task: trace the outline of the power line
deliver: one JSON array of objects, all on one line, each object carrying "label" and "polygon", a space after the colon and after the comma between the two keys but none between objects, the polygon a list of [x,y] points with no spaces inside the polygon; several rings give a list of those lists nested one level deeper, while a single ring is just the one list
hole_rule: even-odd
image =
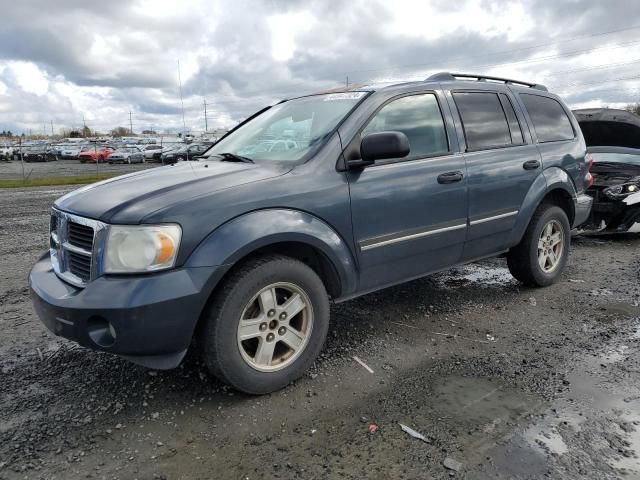
[{"label": "power line", "polygon": [[[640,25],[636,25],[620,29],[576,36],[564,39],[558,39],[552,42],[544,43],[531,46],[494,52],[478,55],[476,57],[484,57],[508,54],[537,49],[581,39],[586,38],[591,38],[613,34],[631,30],[640,29]],[[408,64],[396,66],[354,70],[349,71],[345,73],[358,73],[376,71],[381,71],[393,69],[417,67],[427,65],[423,63],[421,64]],[[466,55],[460,55],[453,57],[449,57],[448,60],[464,59],[469,57]]]},{"label": "power line", "polygon": [[[608,49],[620,48],[640,43],[640,40],[637,40],[629,42],[588,49],[579,50],[541,57],[525,59],[525,60],[495,63],[481,64],[471,64],[467,67],[460,68],[464,70],[471,68],[486,68],[502,66],[508,66],[542,62],[548,60],[560,58],[566,58]],[[364,79],[358,83],[367,83],[376,79]],[[430,70],[434,70],[437,69],[435,65],[430,65]]]}]

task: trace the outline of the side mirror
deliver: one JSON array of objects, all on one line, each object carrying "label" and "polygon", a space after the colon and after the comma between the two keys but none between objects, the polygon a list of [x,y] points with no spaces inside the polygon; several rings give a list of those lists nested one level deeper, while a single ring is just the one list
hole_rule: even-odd
[{"label": "side mirror", "polygon": [[362,138],[360,148],[361,160],[348,161],[349,168],[360,168],[372,164],[377,160],[406,157],[410,151],[410,144],[408,138],[404,133],[396,131],[388,131],[369,134]]}]

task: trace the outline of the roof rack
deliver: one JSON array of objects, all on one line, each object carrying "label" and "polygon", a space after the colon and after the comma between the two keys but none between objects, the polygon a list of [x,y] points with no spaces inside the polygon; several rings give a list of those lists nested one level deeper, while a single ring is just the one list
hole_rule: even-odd
[{"label": "roof rack", "polygon": [[523,86],[544,91],[548,91],[547,86],[522,81],[498,77],[484,75],[466,74],[445,72],[441,72],[432,75],[425,80],[428,81],[453,81],[459,79],[470,79],[482,82],[490,81],[503,83],[509,85]]}]

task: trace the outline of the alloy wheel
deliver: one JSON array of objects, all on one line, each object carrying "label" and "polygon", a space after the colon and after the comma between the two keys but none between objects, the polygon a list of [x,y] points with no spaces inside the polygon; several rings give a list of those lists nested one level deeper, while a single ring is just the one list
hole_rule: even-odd
[{"label": "alloy wheel", "polygon": [[545,226],[542,231],[538,243],[538,259],[539,265],[543,272],[550,273],[554,271],[561,262],[562,257],[564,253],[564,229],[560,222],[556,220],[550,220]]},{"label": "alloy wheel", "polygon": [[293,283],[279,282],[264,287],[246,305],[240,318],[237,331],[237,342],[242,357],[249,366],[261,372],[270,372],[280,370],[292,364],[304,350],[308,343],[312,332],[314,317],[312,305],[308,295],[299,287]]}]

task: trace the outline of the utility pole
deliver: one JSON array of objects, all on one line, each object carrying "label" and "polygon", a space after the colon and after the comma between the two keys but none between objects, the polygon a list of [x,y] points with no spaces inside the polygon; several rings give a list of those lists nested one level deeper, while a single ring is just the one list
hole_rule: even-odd
[{"label": "utility pole", "polygon": [[208,131],[208,126],[207,111],[207,107],[206,98],[203,97],[204,114],[205,118],[205,133],[209,132]]},{"label": "utility pole", "polygon": [[129,110],[130,124],[130,134],[133,135],[132,117],[132,112],[130,111]]},{"label": "utility pole", "polygon": [[350,77],[346,76],[346,87],[348,90],[349,86],[349,78]]},{"label": "utility pole", "polygon": [[52,138],[54,136],[54,132],[53,125],[52,121],[50,121],[51,127],[51,134]]},{"label": "utility pole", "polygon": [[182,109],[183,129],[183,134],[186,134],[186,125],[184,111],[184,106],[182,89],[181,76],[180,66],[180,62],[178,59],[178,66],[179,86],[181,103]]},{"label": "utility pole", "polygon": [[83,116],[83,137],[87,138],[86,137],[86,130],[87,128],[84,113]]}]

